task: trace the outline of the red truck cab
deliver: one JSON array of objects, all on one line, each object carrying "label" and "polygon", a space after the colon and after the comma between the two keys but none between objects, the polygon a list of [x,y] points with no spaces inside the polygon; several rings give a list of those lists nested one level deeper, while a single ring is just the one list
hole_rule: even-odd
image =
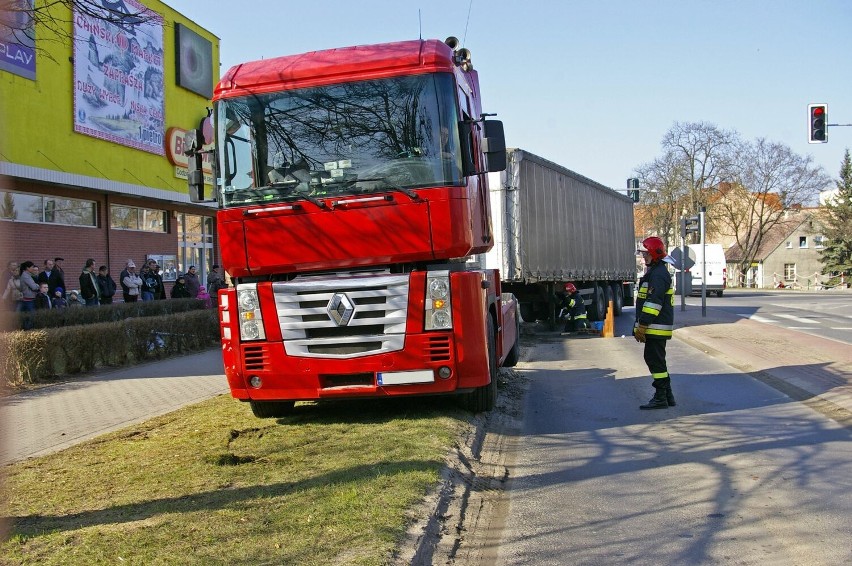
[{"label": "red truck cab", "polygon": [[[250,402],[257,417],[286,415],[297,400],[462,393],[473,410],[489,410],[495,402],[497,366],[517,362],[518,324],[513,297],[501,293],[499,272],[477,268],[467,259],[493,246],[486,172],[506,168],[502,124],[482,115],[477,74],[470,63],[470,54],[454,41],[421,40],[314,52],[241,64],[229,69],[214,92],[214,164],[221,262],[235,285],[218,296],[225,370],[233,397]],[[190,197],[196,201],[205,199],[200,172],[202,134],[197,129],[188,135]]]}]

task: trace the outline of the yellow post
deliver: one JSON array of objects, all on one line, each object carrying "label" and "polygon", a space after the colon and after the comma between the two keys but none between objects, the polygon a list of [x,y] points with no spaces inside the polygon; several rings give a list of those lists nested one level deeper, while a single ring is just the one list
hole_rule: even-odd
[{"label": "yellow post", "polygon": [[613,311],[614,307],[613,305],[613,301],[609,301],[608,305],[607,314],[606,314],[603,328],[601,332],[601,337],[614,337],[614,324]]}]

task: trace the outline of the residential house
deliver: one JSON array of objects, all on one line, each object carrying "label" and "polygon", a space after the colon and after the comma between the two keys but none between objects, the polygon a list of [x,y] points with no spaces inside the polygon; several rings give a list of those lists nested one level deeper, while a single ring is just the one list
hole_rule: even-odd
[{"label": "residential house", "polygon": [[815,213],[817,209],[807,208],[785,212],[785,218],[768,231],[754,259],[746,270],[740,270],[743,259],[743,251],[736,243],[726,251],[726,259],[728,266],[728,286],[740,286],[760,288],[776,288],[780,286],[806,289],[819,287],[825,278],[821,275],[822,267],[819,250],[825,245]]}]

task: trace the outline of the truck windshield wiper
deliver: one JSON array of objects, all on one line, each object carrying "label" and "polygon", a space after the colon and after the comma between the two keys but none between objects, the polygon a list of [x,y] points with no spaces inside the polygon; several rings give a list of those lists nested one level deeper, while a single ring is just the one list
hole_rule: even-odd
[{"label": "truck windshield wiper", "polygon": [[389,183],[387,178],[383,177],[378,177],[374,178],[362,178],[357,180],[356,182],[383,182],[384,184],[370,192],[388,190],[402,193],[409,197],[412,201],[417,200],[420,198],[418,194],[412,190],[400,187]]}]

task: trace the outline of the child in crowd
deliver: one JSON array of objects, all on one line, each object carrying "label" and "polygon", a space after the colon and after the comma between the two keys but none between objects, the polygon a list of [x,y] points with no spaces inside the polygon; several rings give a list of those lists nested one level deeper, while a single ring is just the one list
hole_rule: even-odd
[{"label": "child in crowd", "polygon": [[205,286],[200,286],[198,294],[196,298],[204,302],[205,308],[211,308],[212,304],[211,297],[207,291]]},{"label": "child in crowd", "polygon": [[64,291],[63,287],[57,287],[54,293],[54,297],[52,298],[53,308],[56,309],[65,309],[68,305],[66,300],[63,295]]},{"label": "child in crowd", "polygon": [[47,282],[39,284],[39,290],[35,297],[35,307],[37,310],[48,309],[52,308],[51,301],[49,295],[49,287]]}]

